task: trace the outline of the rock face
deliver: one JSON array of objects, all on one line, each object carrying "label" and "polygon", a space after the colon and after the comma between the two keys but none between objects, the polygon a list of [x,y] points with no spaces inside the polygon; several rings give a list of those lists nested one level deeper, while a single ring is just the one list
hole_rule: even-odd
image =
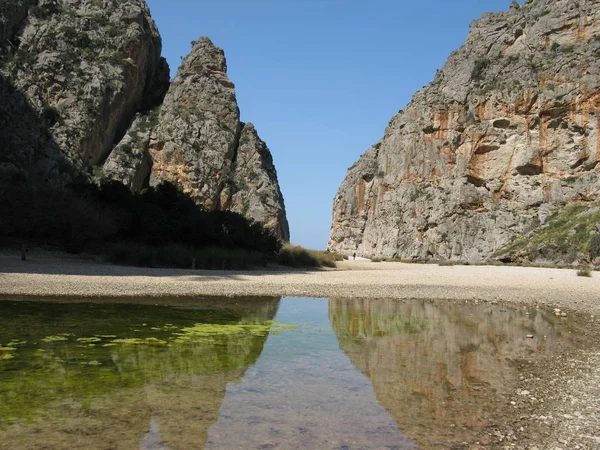
[{"label": "rock face", "polygon": [[63,183],[84,179],[118,179],[136,192],[163,179],[177,183],[203,207],[236,211],[271,228],[284,240],[290,239],[285,210],[270,152],[251,124],[241,124],[233,83],[227,78],[224,53],[204,37],[196,43],[171,84],[168,64],[161,56],[161,39],[144,0],[49,0],[29,1],[4,0],[0,6],[0,193],[16,177]]},{"label": "rock face", "polygon": [[485,15],[473,23],[466,44],[452,54],[433,82],[417,93],[407,107],[392,118],[381,141],[365,152],[350,169],[334,200],[333,220],[328,249],[347,254],[357,253],[366,256],[479,261],[489,258],[512,241],[542,225],[553,212],[568,203],[597,201],[600,190],[598,162],[600,158],[600,63],[600,11],[597,0],[530,0],[520,7],[515,1],[508,12]]},{"label": "rock face", "polygon": [[27,14],[28,9],[36,3],[36,0],[4,0],[0,5],[0,47],[16,44],[12,40]]},{"label": "rock face", "polygon": [[114,149],[107,159],[102,169],[103,174],[109,178],[118,180],[129,187],[133,192],[138,192],[148,185],[150,174],[152,167],[152,161],[148,153],[148,144],[150,140],[151,125],[158,111],[156,110],[149,115],[137,115],[134,121],[124,137]]},{"label": "rock face", "polygon": [[[41,0],[30,7],[21,28],[12,40],[19,45],[3,61],[2,68],[3,76],[10,82],[13,92],[8,98],[4,108],[17,105],[25,100],[28,108],[39,118],[37,126],[14,133],[15,126],[3,126],[3,142],[8,148],[7,154],[17,163],[32,165],[43,175],[51,179],[62,173],[72,176],[104,161],[117,141],[121,139],[136,112],[145,107],[147,99],[153,99],[162,86],[163,92],[168,84],[168,71],[164,70],[165,60],[161,58],[161,39],[144,0],[128,0],[120,2],[81,0]],[[16,18],[21,18],[24,12],[23,7],[14,10]],[[9,115],[19,121],[19,117],[9,111]]]},{"label": "rock face", "polygon": [[283,205],[283,197],[278,186],[277,177],[271,154],[265,142],[260,139],[254,126],[250,122],[242,125],[239,143],[235,159],[232,165],[232,176],[222,195],[225,200],[225,206],[230,210],[252,218],[272,229],[279,235],[289,241],[289,229]]},{"label": "rock face", "polygon": [[105,167],[107,176],[122,181],[134,190],[139,190],[147,179],[153,185],[165,180],[179,184],[200,205],[210,210],[232,210],[272,228],[284,240],[289,240],[289,231],[284,204],[271,154],[265,143],[259,138],[253,125],[241,123],[233,84],[227,76],[227,67],[224,53],[207,38],[203,37],[194,43],[191,53],[185,58],[159,109],[148,116],[137,118],[127,135],[107,160]]},{"label": "rock face", "polygon": [[174,181],[183,187],[196,201],[210,209],[219,209],[221,205],[221,194],[230,177],[231,165],[235,157],[241,130],[240,115],[235,96],[234,85],[228,78],[226,72],[227,68],[223,51],[217,48],[206,38],[202,38],[194,44],[191,52],[184,60],[166,96],[160,111],[157,128],[153,130],[150,145],[150,152],[153,162],[150,184],[155,184],[162,180]]}]

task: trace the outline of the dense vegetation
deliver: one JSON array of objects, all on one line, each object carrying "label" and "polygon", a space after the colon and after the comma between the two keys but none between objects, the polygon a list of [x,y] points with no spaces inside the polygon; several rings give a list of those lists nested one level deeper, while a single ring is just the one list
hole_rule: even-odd
[{"label": "dense vegetation", "polygon": [[12,182],[0,195],[0,247],[16,241],[32,244],[54,244],[71,253],[91,252],[107,256],[109,260],[116,263],[141,266],[210,269],[244,269],[276,263],[292,267],[333,267],[341,255],[304,249],[299,246],[284,245],[271,230],[236,213],[225,211],[207,211],[197,206],[190,197],[174,184],[167,182],[146,189],[139,194],[133,193],[120,182],[112,181],[98,185],[84,183],[65,187],[21,181]]},{"label": "dense vegetation", "polygon": [[83,184],[60,187],[22,182],[12,183],[0,196],[0,236],[6,240],[24,240],[31,243],[56,244],[73,253],[88,251],[106,254],[115,262],[148,266],[190,267],[195,256],[197,268],[244,268],[249,265],[264,264],[278,255],[283,244],[270,230],[235,213],[222,211],[206,211],[195,205],[191,198],[174,185],[166,182],[137,194],[131,193],[123,184],[113,181],[100,185]]},{"label": "dense vegetation", "polygon": [[319,251],[306,249],[300,246],[288,245],[284,246],[278,256],[278,262],[281,264],[292,267],[336,267],[335,262],[346,258],[342,255],[326,251]]}]

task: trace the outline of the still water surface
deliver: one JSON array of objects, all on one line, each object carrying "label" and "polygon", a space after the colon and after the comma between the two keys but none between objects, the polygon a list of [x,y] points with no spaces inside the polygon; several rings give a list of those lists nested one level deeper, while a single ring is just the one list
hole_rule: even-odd
[{"label": "still water surface", "polygon": [[515,363],[551,352],[572,338],[573,329],[568,321],[543,312],[502,308],[495,306],[423,301],[252,298],[248,299],[203,299],[155,304],[102,304],[30,302],[0,302],[0,449],[290,449],[297,448],[342,449],[402,449],[447,447],[473,439],[491,417],[510,400],[508,386],[518,375]]}]

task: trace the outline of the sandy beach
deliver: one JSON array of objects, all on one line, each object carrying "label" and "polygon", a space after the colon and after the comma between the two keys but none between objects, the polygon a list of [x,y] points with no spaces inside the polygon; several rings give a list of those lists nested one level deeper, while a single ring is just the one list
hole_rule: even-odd
[{"label": "sandy beach", "polygon": [[[585,325],[578,347],[571,354],[561,355],[532,368],[519,382],[514,402],[506,406],[506,411],[482,437],[489,445],[470,443],[463,448],[564,449],[600,449],[600,354],[598,324],[600,317],[600,272],[593,272],[591,277],[578,277],[575,270],[497,266],[440,266],[432,264],[374,263],[367,261],[343,261],[337,269],[315,270],[287,270],[282,268],[260,271],[202,271],[122,267],[52,252],[32,251],[24,262],[14,253],[0,253],[0,299],[36,298],[141,301],[176,298],[178,303],[197,296],[289,296],[331,298],[390,298],[402,300],[421,299],[499,303],[515,308],[559,308]],[[544,402],[529,402],[529,398],[540,399]],[[521,397],[519,392],[528,392],[529,397]]]}]

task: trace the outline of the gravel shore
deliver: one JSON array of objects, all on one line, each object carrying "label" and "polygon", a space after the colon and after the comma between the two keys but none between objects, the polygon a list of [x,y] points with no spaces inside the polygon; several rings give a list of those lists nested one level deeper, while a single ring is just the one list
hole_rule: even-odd
[{"label": "gravel shore", "polygon": [[591,278],[577,276],[575,270],[494,266],[440,266],[432,264],[375,263],[362,261],[346,261],[339,263],[337,270],[316,270],[214,271],[138,268],[102,264],[87,260],[32,254],[24,263],[15,255],[1,254],[0,259],[0,295],[4,297],[118,297],[277,296],[333,297],[346,298],[450,299],[512,302],[529,305],[544,305],[596,315],[600,315],[600,272],[593,272]]},{"label": "gravel shore", "polygon": [[67,299],[139,299],[175,297],[180,301],[197,296],[276,296],[458,300],[506,303],[518,307],[558,308],[580,318],[585,327],[580,344],[572,354],[559,356],[532,369],[522,377],[520,389],[526,390],[532,398],[546,400],[533,404],[515,392],[516,404],[509,406],[497,423],[482,434],[480,442],[465,443],[465,448],[483,449],[494,448],[537,449],[600,449],[600,311],[600,272],[594,272],[591,277],[578,277],[575,270],[494,266],[447,266],[359,261],[343,261],[337,269],[319,270],[294,270],[276,269],[265,271],[201,271],[123,267],[41,252],[32,252],[24,263],[16,254],[0,253],[0,298],[8,299],[45,297]]}]

